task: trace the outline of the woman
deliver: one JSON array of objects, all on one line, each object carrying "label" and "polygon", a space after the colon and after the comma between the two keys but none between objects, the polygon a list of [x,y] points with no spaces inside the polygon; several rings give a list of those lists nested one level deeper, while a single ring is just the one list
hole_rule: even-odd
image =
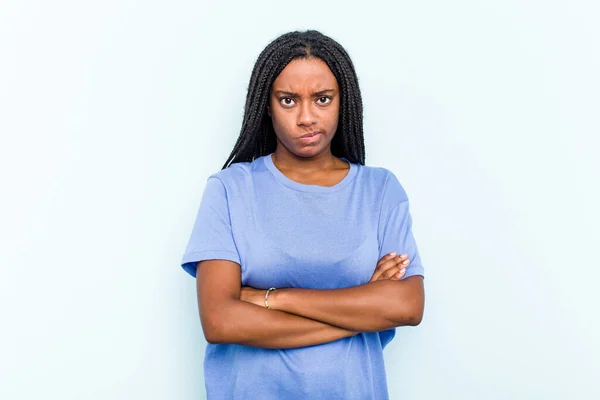
[{"label": "woman", "polygon": [[286,33],[267,45],[255,64],[248,89],[241,133],[223,169],[208,178],[189,242],[181,263],[183,268],[197,279],[198,303],[203,331],[208,342],[204,363],[205,382],[208,399],[388,399],[383,349],[395,335],[395,327],[420,324],[424,306],[423,269],[412,231],[407,195],[395,175],[385,168],[365,166],[361,96],[355,71],[349,56],[339,44],[316,30]]}]

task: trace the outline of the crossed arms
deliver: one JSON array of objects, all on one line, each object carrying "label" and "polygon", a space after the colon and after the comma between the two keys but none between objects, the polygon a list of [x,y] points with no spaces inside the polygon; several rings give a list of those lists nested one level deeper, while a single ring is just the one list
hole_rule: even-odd
[{"label": "crossed arms", "polygon": [[347,288],[324,290],[293,288],[276,289],[269,294],[269,310],[263,306],[265,290],[241,288],[241,274],[239,264],[226,260],[207,260],[199,262],[197,268],[197,289],[200,318],[206,340],[210,343],[232,343],[264,348],[294,348],[326,343],[363,332],[374,332],[406,325],[416,326],[421,322],[424,306],[423,278],[419,274],[400,280],[396,263],[399,256],[394,257],[387,255],[380,260],[370,281],[365,284]]}]

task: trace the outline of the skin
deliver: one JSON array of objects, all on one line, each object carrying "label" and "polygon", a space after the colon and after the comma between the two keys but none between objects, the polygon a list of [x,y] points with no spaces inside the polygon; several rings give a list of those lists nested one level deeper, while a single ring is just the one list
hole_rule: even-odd
[{"label": "skin", "polygon": [[[269,295],[269,310],[264,307],[265,290],[241,286],[241,269],[239,264],[225,260],[207,260],[199,262],[197,270],[198,303],[203,330],[209,343],[234,343],[266,348],[293,348],[325,343],[369,331],[378,331],[398,326],[419,324],[422,318],[424,301],[422,276],[414,276],[402,279],[410,262],[406,254],[398,255],[394,252],[383,257],[374,267],[373,275],[368,283],[350,288],[327,290],[284,288],[271,291]],[[267,110],[272,119],[277,139],[277,146],[272,158],[276,167],[289,178],[301,183],[333,187],[348,173],[349,165],[331,154],[331,142],[337,130],[340,105],[340,95],[337,80],[325,62],[316,58],[292,60],[272,84]],[[302,135],[316,131],[320,132],[313,140],[301,139]]]},{"label": "skin", "polygon": [[[291,61],[271,85],[269,103],[267,110],[272,119],[277,139],[277,146],[272,159],[277,168],[289,178],[301,183],[325,186],[333,186],[349,172],[349,165],[331,154],[331,142],[337,130],[340,104],[340,94],[337,80],[325,62],[316,58],[298,59]],[[301,136],[312,131],[320,131],[315,140],[308,143]]]}]

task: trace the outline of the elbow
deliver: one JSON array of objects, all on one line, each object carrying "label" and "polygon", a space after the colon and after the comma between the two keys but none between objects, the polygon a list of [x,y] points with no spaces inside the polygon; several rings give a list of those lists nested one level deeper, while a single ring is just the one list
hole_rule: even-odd
[{"label": "elbow", "polygon": [[209,332],[205,331],[204,333],[205,339],[208,343],[213,344],[221,344],[225,343],[225,342],[222,337],[218,335],[213,332]]},{"label": "elbow", "polygon": [[400,302],[399,306],[394,309],[393,313],[389,317],[390,322],[396,327],[401,326],[418,326],[422,322],[423,318],[424,310],[424,306],[423,301],[411,301],[409,302]]},{"label": "elbow", "polygon": [[220,344],[224,342],[223,338],[219,331],[213,328],[207,328],[203,326],[203,331],[205,339],[208,343],[213,344]]},{"label": "elbow", "polygon": [[218,317],[202,318],[202,328],[204,335],[206,341],[211,344],[220,344],[227,343],[222,325]]},{"label": "elbow", "polygon": [[406,281],[406,289],[394,292],[397,294],[394,301],[395,306],[390,310],[391,314],[389,318],[393,322],[395,326],[417,326],[422,322],[424,311],[424,307],[425,299],[422,281],[414,277],[409,277],[410,281]]},{"label": "elbow", "polygon": [[225,341],[221,340],[217,337],[216,337],[205,335],[205,340],[210,344],[222,344],[226,343]]},{"label": "elbow", "polygon": [[235,314],[236,301],[223,301],[209,308],[201,308],[200,315],[202,330],[206,341],[211,344],[221,344],[234,343],[238,338],[235,332],[239,330],[232,321],[236,321]]},{"label": "elbow", "polygon": [[420,312],[416,311],[418,312],[414,312],[407,316],[405,325],[410,326],[417,326],[422,322],[423,316],[423,311]]},{"label": "elbow", "polygon": [[416,300],[407,304],[404,315],[403,319],[404,321],[404,325],[409,326],[418,326],[422,322],[424,310],[424,303],[422,299]]},{"label": "elbow", "polygon": [[417,326],[421,323],[423,318],[423,314],[422,310],[405,310],[402,312],[397,312],[393,314],[395,315],[390,315],[387,319],[391,327],[408,326]]}]

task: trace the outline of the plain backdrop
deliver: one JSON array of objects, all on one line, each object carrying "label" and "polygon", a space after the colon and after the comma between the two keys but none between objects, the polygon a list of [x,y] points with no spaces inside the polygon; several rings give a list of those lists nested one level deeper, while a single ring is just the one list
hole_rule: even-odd
[{"label": "plain backdrop", "polygon": [[385,352],[391,399],[600,399],[599,260],[600,161],[599,3],[591,1],[367,1],[239,2],[107,0],[103,1],[1,1],[0,7],[0,399],[204,399],[203,363],[205,343],[198,316],[194,280],[179,267],[207,177],[222,167],[239,133],[250,72],[259,53],[272,39],[290,30],[317,29],[342,43],[354,61],[363,95],[367,164],[392,169],[411,198],[414,231],[426,271],[426,312],[421,326],[401,328]]}]

